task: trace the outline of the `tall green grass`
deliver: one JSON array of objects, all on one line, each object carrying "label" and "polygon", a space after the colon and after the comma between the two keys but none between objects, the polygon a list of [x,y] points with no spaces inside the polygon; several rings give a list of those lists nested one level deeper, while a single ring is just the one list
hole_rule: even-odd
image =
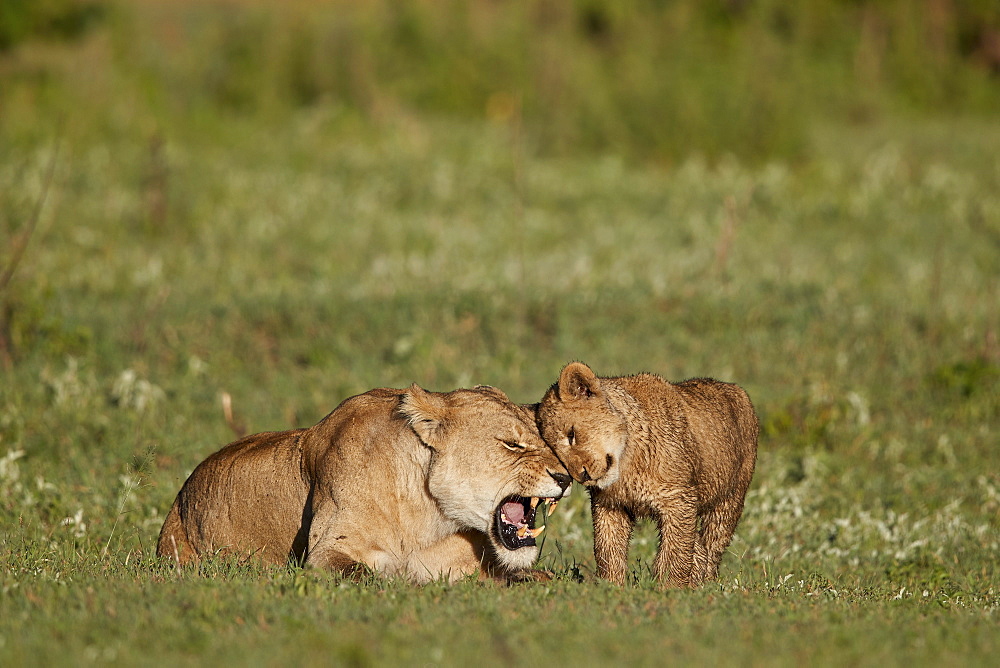
[{"label": "tall green grass", "polygon": [[652,2],[648,0],[552,2],[545,0],[512,3],[408,0],[182,3],[143,1],[131,3],[42,3],[35,22],[91,26],[94,21],[74,18],[84,7],[103,21],[101,56],[114,62],[115,72],[57,82],[43,74],[49,89],[82,88],[96,99],[111,97],[161,124],[178,117],[282,116],[290,110],[329,107],[367,119],[429,114],[522,125],[528,149],[548,155],[578,155],[599,152],[675,165],[695,151],[711,158],[732,153],[742,159],[797,158],[810,155],[816,122],[868,124],[901,112],[989,115],[1000,105],[1000,58],[994,45],[1000,30],[1000,11],[991,0],[951,3],[938,0],[875,2],[823,0],[792,4],[767,1]]}]

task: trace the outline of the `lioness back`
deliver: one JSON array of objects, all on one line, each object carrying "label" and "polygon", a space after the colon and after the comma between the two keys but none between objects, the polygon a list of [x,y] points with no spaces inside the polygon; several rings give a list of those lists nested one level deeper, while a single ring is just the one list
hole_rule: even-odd
[{"label": "lioness back", "polygon": [[[182,487],[164,522],[157,545],[157,554],[183,564],[214,554],[233,554],[252,557],[266,563],[285,564],[289,559],[302,562],[308,545],[310,479],[318,458],[336,459],[342,450],[352,452],[352,446],[364,440],[348,438],[349,443],[342,449],[336,425],[366,428],[368,432],[386,434],[389,418],[403,391],[386,388],[376,388],[360,395],[347,398],[313,428],[253,434],[229,444],[211,455],[197,466]],[[364,451],[355,453],[345,470],[364,464],[366,455]]]},{"label": "lioness back", "polygon": [[232,553],[256,558],[269,563],[286,563],[290,557],[301,558],[305,545],[304,535],[296,544],[308,492],[308,485],[301,475],[301,437],[305,429],[281,432],[265,432],[252,435],[230,444],[213,454],[196,467],[179,492],[165,522],[158,541],[157,554],[172,558],[183,565],[200,555]]},{"label": "lioness back", "polygon": [[703,499],[703,503],[715,503],[724,495],[744,495],[751,479],[756,461],[758,422],[753,406],[746,392],[738,385],[707,378],[697,378],[670,384],[683,398],[688,428],[696,442],[704,445],[694,450],[703,461],[702,468],[711,479],[706,481],[711,487],[707,492],[711,499]]}]

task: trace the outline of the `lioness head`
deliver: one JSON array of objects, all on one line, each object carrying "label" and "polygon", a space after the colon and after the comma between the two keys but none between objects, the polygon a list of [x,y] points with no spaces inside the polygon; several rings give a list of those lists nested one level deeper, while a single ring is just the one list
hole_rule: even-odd
[{"label": "lioness head", "polygon": [[539,423],[543,439],[551,445],[574,479],[586,485],[603,489],[617,481],[620,474],[620,465],[627,438],[625,416],[611,404],[601,381],[587,365],[575,361],[564,367],[557,382],[545,394],[538,408]]},{"label": "lioness head", "polygon": [[538,557],[536,538],[544,527],[534,528],[539,501],[554,501],[564,496],[572,481],[553,452],[540,437],[533,412],[511,402],[501,390],[487,386],[442,393],[428,392],[414,384],[404,393],[399,409],[423,443],[433,451],[427,484],[429,492],[445,515],[461,527],[476,529],[488,535],[500,563],[513,569],[530,567]]}]

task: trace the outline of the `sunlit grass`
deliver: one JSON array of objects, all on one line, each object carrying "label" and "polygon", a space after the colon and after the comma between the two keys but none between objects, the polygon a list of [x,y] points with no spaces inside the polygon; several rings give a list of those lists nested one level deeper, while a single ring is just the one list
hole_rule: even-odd
[{"label": "sunlit grass", "polygon": [[[233,657],[313,660],[320,654],[361,662],[462,661],[490,645],[492,656],[539,660],[555,650],[584,662],[632,656],[640,662],[668,649],[693,660],[770,655],[776,642],[800,659],[819,660],[820,646],[765,620],[775,615],[842,649],[821,656],[911,656],[907,643],[923,637],[925,656],[985,657],[996,641],[979,630],[995,618],[998,603],[997,354],[997,255],[992,247],[997,173],[968,169],[963,154],[931,164],[916,161],[904,145],[882,147],[858,161],[845,158],[805,166],[688,163],[670,172],[639,169],[608,159],[574,163],[527,160],[516,186],[509,134],[428,122],[426,144],[411,141],[404,127],[362,144],[331,130],[301,136],[300,118],[248,147],[168,142],[171,205],[163,229],[144,225],[141,184],[126,185],[146,158],[106,161],[124,139],[66,149],[35,246],[12,287],[16,361],[0,391],[3,592],[2,650],[9,658],[83,656],[93,661]],[[659,592],[649,575],[656,534],[644,525],[633,542],[632,584],[620,591],[594,580],[587,498],[580,489],[551,520],[541,564],[556,573],[556,584],[507,590],[473,584],[417,590],[398,583],[355,584],[318,574],[221,563],[183,574],[151,559],[163,514],[184,478],[199,460],[231,438],[219,396],[229,392],[237,418],[254,431],[312,424],[350,393],[416,381],[437,390],[487,381],[525,402],[536,400],[569,359],[585,359],[602,373],[653,370],[672,378],[709,374],[742,383],[751,392],[763,425],[759,465],[745,515],[716,583],[699,592]],[[8,169],[7,210],[19,212],[39,194],[46,151],[15,158],[27,170]],[[736,634],[735,645],[717,645],[718,634]],[[90,608],[120,622],[99,625]]]}]

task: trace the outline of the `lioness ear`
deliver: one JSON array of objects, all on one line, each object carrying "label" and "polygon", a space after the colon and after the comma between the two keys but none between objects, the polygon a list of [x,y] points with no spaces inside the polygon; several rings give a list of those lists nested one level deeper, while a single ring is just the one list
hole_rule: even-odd
[{"label": "lioness ear", "polygon": [[588,365],[578,362],[574,362],[565,366],[560,375],[558,383],[559,398],[563,400],[582,399],[589,399],[600,392],[600,381]]},{"label": "lioness ear", "polygon": [[407,419],[409,424],[417,435],[428,447],[435,448],[442,442],[441,433],[448,416],[448,405],[440,395],[428,392],[414,383],[404,392],[398,411]]}]

